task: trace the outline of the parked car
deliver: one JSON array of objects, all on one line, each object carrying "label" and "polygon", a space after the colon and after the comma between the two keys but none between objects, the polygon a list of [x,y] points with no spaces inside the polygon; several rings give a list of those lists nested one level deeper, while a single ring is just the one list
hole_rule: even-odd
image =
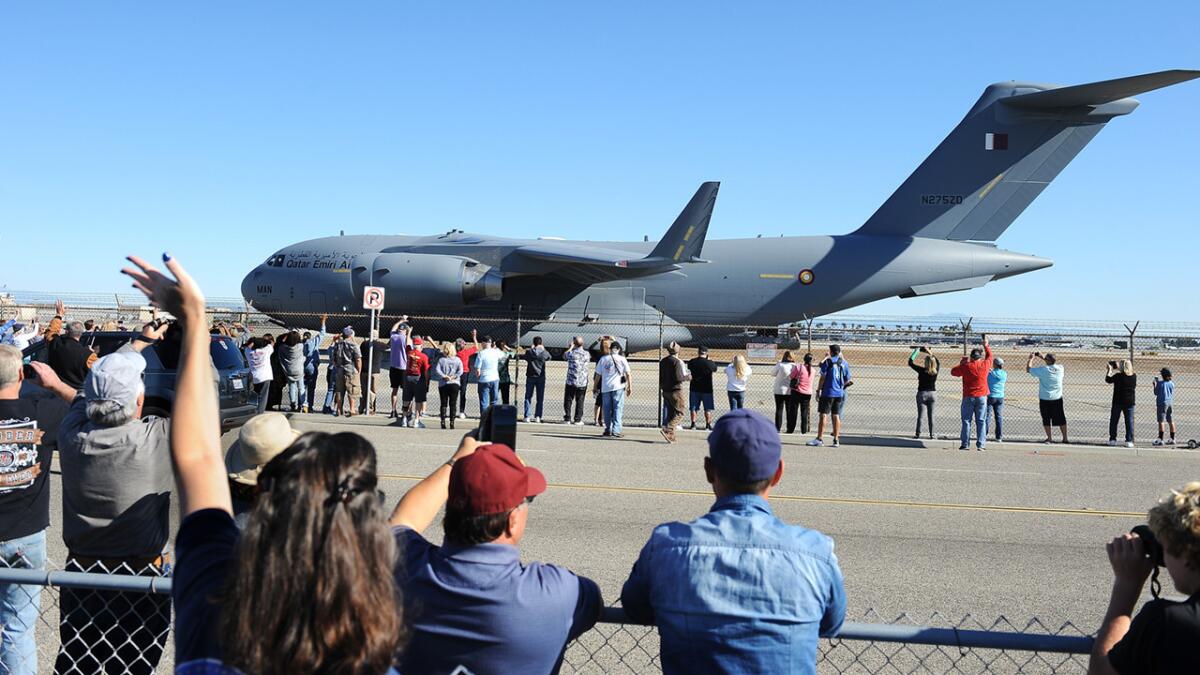
[{"label": "parked car", "polygon": [[[250,370],[235,340],[227,336],[211,335],[210,353],[215,370],[222,432],[237,427],[256,414],[257,408],[251,385]],[[147,365],[144,375],[145,389],[143,414],[169,417],[172,410],[177,369],[179,358],[178,335],[168,331],[168,335],[162,341],[143,350]],[[87,333],[79,340],[101,356],[110,354],[134,339],[140,333],[129,331]],[[47,342],[39,341],[22,351],[27,360],[43,361],[47,359]]]}]

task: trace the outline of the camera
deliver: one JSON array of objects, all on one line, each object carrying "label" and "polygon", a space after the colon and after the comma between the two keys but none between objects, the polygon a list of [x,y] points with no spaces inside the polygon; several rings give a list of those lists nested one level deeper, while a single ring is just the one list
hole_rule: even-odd
[{"label": "camera", "polygon": [[1165,567],[1164,550],[1148,526],[1143,524],[1134,527],[1130,533],[1138,535],[1142,542],[1144,550],[1151,561],[1156,567]]},{"label": "camera", "polygon": [[34,370],[33,366],[29,364],[22,364],[23,375],[26,380],[36,381],[39,379],[36,370]]},{"label": "camera", "polygon": [[515,451],[517,447],[516,441],[517,435],[517,407],[512,405],[493,405],[482,413],[478,433],[478,440],[482,442],[499,443],[507,446]]},{"label": "camera", "polygon": [[1108,363],[1111,368],[1116,369],[1118,366],[1117,361],[1111,359]]}]

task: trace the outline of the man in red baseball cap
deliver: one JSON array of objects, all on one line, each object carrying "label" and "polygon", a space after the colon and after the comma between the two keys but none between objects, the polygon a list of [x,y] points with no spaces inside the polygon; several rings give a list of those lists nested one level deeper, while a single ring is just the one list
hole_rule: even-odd
[{"label": "man in red baseball cap", "polygon": [[[559,566],[541,563],[521,564],[518,547],[524,536],[530,505],[548,487],[543,473],[525,464],[510,447],[502,444],[481,444],[471,433],[464,437],[455,455],[407,492],[392,513],[391,524],[401,555],[396,567],[397,582],[403,593],[412,634],[398,665],[403,672],[540,673],[558,672],[567,643],[593,627],[604,606],[598,584]],[[444,545],[436,547],[420,534],[432,521],[444,504]]]}]

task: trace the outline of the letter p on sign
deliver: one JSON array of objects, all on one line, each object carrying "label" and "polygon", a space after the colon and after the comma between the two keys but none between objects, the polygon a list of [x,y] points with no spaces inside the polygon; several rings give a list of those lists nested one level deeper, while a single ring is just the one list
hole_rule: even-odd
[{"label": "letter p on sign", "polygon": [[384,306],[385,290],[381,287],[368,286],[364,288],[363,297],[363,308],[369,310],[382,310]]}]

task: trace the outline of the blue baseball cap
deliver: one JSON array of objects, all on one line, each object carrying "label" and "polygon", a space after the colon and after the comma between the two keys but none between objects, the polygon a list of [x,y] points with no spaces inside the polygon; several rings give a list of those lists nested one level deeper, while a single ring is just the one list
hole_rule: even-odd
[{"label": "blue baseball cap", "polygon": [[764,480],[773,476],[778,468],[781,457],[781,439],[773,423],[760,413],[744,408],[727,413],[719,418],[708,438],[709,455],[721,476],[732,481],[748,483]]}]

